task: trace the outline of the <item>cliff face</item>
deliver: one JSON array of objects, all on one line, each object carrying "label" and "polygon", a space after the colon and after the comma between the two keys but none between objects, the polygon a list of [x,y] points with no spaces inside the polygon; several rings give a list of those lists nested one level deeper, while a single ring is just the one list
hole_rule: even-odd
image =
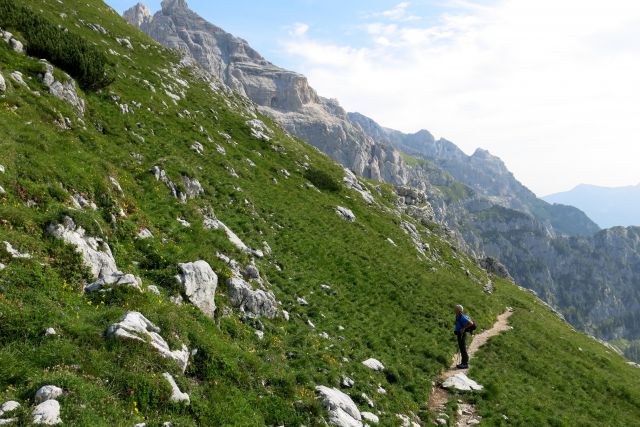
[{"label": "cliff face", "polygon": [[326,153],[361,176],[400,185],[407,184],[408,171],[397,150],[384,144],[377,143],[349,121],[347,114],[336,101],[322,98],[309,85],[305,76],[276,66],[266,60],[243,40],[208,22],[189,9],[184,0],[164,0],[162,4],[162,10],[152,16],[146,6],[139,4],[125,12],[124,16],[127,21],[145,32],[164,45],[175,49],[194,61],[235,90],[257,104],[261,112],[271,117],[292,133]]}]

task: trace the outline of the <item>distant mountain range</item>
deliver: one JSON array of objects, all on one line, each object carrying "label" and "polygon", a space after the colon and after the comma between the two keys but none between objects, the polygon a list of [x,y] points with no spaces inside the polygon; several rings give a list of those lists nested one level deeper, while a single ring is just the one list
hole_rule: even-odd
[{"label": "distant mountain range", "polygon": [[569,191],[553,194],[542,198],[547,202],[574,206],[583,211],[602,228],[608,228],[618,226],[640,226],[640,185],[620,187],[604,187],[582,184]]}]

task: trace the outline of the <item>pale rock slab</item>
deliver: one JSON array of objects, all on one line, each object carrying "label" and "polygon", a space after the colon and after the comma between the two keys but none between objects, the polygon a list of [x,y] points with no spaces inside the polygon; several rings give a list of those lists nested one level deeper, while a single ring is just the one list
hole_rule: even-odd
[{"label": "pale rock slab", "polygon": [[183,344],[181,349],[172,351],[165,340],[159,335],[160,329],[140,313],[131,311],[127,313],[121,318],[119,322],[112,324],[106,331],[106,336],[121,339],[128,339],[135,340],[147,343],[157,350],[163,357],[172,359],[180,366],[183,372],[188,364],[189,354],[187,347]]},{"label": "pale rock slab", "polygon": [[442,386],[445,388],[450,388],[462,391],[467,391],[482,390],[484,387],[473,380],[469,378],[463,373],[459,373],[448,378],[443,382]]},{"label": "pale rock slab", "polygon": [[119,271],[108,244],[100,238],[85,236],[85,231],[82,227],[77,227],[70,217],[65,217],[62,224],[53,224],[48,227],[48,231],[55,237],[63,240],[68,244],[75,246],[77,251],[81,254],[85,265],[90,268],[93,276],[97,281],[84,288],[88,291],[100,290],[104,288],[123,286],[132,286],[140,291],[142,282],[140,278],[131,274],[126,274]]},{"label": "pale rock slab", "polygon": [[40,388],[36,393],[34,399],[36,403],[41,403],[48,400],[56,399],[63,394],[63,389],[54,385],[45,385]]},{"label": "pale rock slab", "polygon": [[272,319],[276,317],[278,313],[278,304],[272,292],[260,289],[254,290],[250,284],[240,277],[232,277],[227,280],[228,295],[231,302],[234,306],[244,312]]},{"label": "pale rock slab", "polygon": [[341,206],[337,206],[336,209],[336,213],[343,219],[349,222],[354,222],[356,221],[356,217],[354,213],[349,209]]},{"label": "pale rock slab", "polygon": [[60,405],[57,400],[51,399],[52,400],[47,400],[39,404],[33,409],[32,414],[33,420],[33,424],[42,425],[55,425],[63,423],[60,417]]},{"label": "pale rock slab", "polygon": [[324,386],[317,386],[316,391],[320,394],[319,398],[323,406],[327,409],[329,416],[329,422],[334,425],[340,427],[362,427],[362,416],[356,405],[350,397],[346,394],[337,389]]},{"label": "pale rock slab", "polygon": [[383,364],[378,360],[374,358],[370,358],[362,362],[363,365],[375,371],[383,371],[385,368]]},{"label": "pale rock slab", "polygon": [[172,390],[172,394],[170,398],[172,402],[180,403],[184,403],[189,406],[190,402],[190,398],[188,394],[181,391],[180,390],[172,375],[166,372],[162,374],[163,376],[169,384]]},{"label": "pale rock slab", "polygon": [[4,243],[6,251],[10,254],[12,258],[19,259],[31,259],[32,257],[30,254],[26,253],[22,253],[15,249],[9,242],[5,241],[2,243]]},{"label": "pale rock slab", "polygon": [[176,280],[182,285],[184,293],[191,303],[202,311],[206,316],[213,317],[215,312],[216,307],[214,299],[216,290],[218,283],[218,278],[206,261],[201,260],[189,263],[184,263],[178,264],[181,270],[180,274],[176,276]]},{"label": "pale rock slab", "polygon": [[0,405],[0,416],[4,416],[6,414],[10,412],[12,412],[19,408],[21,405],[16,401],[8,401]]},{"label": "pale rock slab", "polygon": [[367,422],[373,423],[374,424],[378,424],[379,422],[379,417],[376,415],[370,412],[368,412],[364,411],[366,412],[361,412],[362,419]]}]

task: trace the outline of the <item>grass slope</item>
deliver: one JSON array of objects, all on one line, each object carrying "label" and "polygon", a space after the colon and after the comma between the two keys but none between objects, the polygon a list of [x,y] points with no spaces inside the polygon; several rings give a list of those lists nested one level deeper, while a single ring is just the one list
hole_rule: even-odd
[{"label": "grass slope", "polygon": [[[369,206],[352,190],[318,191],[306,185],[304,162],[342,181],[342,169],[313,148],[283,133],[265,118],[277,134],[269,144],[251,136],[244,100],[212,89],[189,68],[177,68],[177,57],[128,25],[103,3],[93,0],[56,2],[30,0],[21,2],[109,53],[117,78],[106,90],[83,94],[89,110],[80,121],[69,105],[49,95],[37,77],[38,60],[16,53],[0,42],[0,70],[11,86],[0,102],[0,162],[6,169],[0,180],[7,193],[0,196],[0,238],[33,255],[31,260],[12,259],[0,246],[0,261],[8,266],[0,272],[0,401],[15,399],[23,404],[17,425],[27,425],[35,391],[44,384],[56,384],[68,391],[60,400],[65,424],[83,426],[128,426],[145,421],[152,427],[171,420],[176,426],[215,425],[323,425],[323,411],[315,398],[314,385],[338,386],[342,375],[353,377],[355,386],[347,391],[364,411],[363,392],[373,398],[383,426],[397,426],[396,413],[415,413],[427,421],[426,403],[432,382],[449,362],[455,346],[451,333],[451,304],[462,301],[480,325],[489,325],[506,306],[515,306],[514,330],[492,341],[479,352],[472,375],[488,387],[484,394],[460,397],[475,400],[489,424],[504,424],[503,414],[520,425],[632,425],[640,416],[640,372],[594,341],[571,330],[531,296],[509,283],[497,281],[494,295],[481,292],[488,275],[436,234],[418,226],[430,248],[430,260],[420,259],[410,239],[399,227],[402,218],[395,214],[389,187],[375,193],[380,207]],[[210,208],[252,248],[269,243],[274,254],[256,263],[292,320],[264,320],[265,338],[261,341],[237,313],[223,315],[228,304],[223,284],[216,295],[219,317],[211,321],[190,305],[176,306],[167,299],[176,292],[177,263],[205,259],[223,279],[229,271],[215,256],[220,251],[246,263],[248,258],[232,246],[221,231],[203,229],[201,208]],[[45,228],[68,214],[89,233],[109,242],[121,270],[142,276],[145,285],[159,285],[162,295],[123,289],[100,295],[84,295],[81,290],[89,275],[74,250],[49,236]],[[102,332],[128,310],[138,310],[159,326],[173,349],[180,341],[197,350],[185,374],[141,343],[106,341]],[[200,179],[206,194],[181,205],[148,170],[159,164],[176,183],[183,174]],[[159,374],[171,371],[182,389],[191,395],[191,406],[183,407],[169,402],[170,389]],[[74,209],[68,200],[75,191],[96,202],[98,209]],[[371,356],[379,359],[388,367],[385,373],[373,373],[359,363]],[[355,224],[342,221],[334,211],[336,204],[351,208],[357,217]],[[24,72],[29,88],[17,86],[7,76],[16,69]],[[175,105],[162,86],[187,92]],[[53,123],[62,116],[72,119],[72,129],[66,131]],[[140,240],[135,237],[143,226],[153,231],[154,239]],[[198,155],[189,148],[195,140],[204,143],[205,155]],[[115,37],[129,37],[133,51],[117,43]],[[87,28],[97,22],[109,32],[105,35]],[[135,113],[123,114],[116,103],[131,105]],[[122,195],[109,183],[111,175],[123,186]],[[48,326],[59,331],[56,337],[43,337]],[[177,216],[192,222],[191,229],[179,225]],[[230,134],[237,146],[219,135],[219,131]],[[304,297],[310,305],[300,307],[295,298]],[[225,148],[225,156],[216,151],[216,143]],[[380,383],[389,393],[375,393]],[[335,292],[319,288],[327,282]]]}]

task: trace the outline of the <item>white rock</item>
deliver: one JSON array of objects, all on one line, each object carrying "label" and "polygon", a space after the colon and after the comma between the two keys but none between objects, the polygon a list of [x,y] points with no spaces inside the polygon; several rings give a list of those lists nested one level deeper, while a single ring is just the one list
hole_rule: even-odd
[{"label": "white rock", "polygon": [[1,186],[0,187],[0,195],[4,194],[6,193],[5,189]]},{"label": "white rock", "polygon": [[54,385],[45,385],[40,388],[36,393],[34,399],[36,403],[40,403],[52,399],[56,399],[62,395],[63,391],[61,388]]},{"label": "white rock", "polygon": [[204,228],[207,229],[223,230],[227,236],[230,242],[237,248],[243,252],[249,254],[255,254],[255,252],[246,245],[234,232],[221,221],[215,218],[205,217],[203,224]]},{"label": "white rock", "polygon": [[476,419],[472,419],[467,422],[467,425],[478,425],[482,422],[481,421]]},{"label": "white rock", "polygon": [[435,420],[437,425],[441,425],[445,426],[449,423],[448,422],[446,419],[442,418],[438,418]]},{"label": "white rock", "polygon": [[154,237],[152,233],[146,228],[142,228],[139,232],[137,236],[138,238],[143,239],[153,238]]},{"label": "white rock", "polygon": [[176,295],[178,296],[170,296],[169,299],[171,302],[178,306],[182,305],[183,303],[183,299],[181,295]]},{"label": "white rock", "polygon": [[14,423],[18,421],[18,418],[8,418],[6,419],[0,419],[0,425],[8,425]]},{"label": "white rock", "polygon": [[131,286],[141,290],[141,286],[142,282],[140,278],[133,275],[120,272],[116,265],[116,263],[108,244],[101,239],[93,237],[85,236],[85,230],[76,226],[71,218],[65,216],[63,224],[50,225],[48,231],[55,237],[63,240],[67,243],[76,247],[77,252],[81,254],[85,265],[89,267],[96,282],[84,288],[89,291],[93,291],[108,287],[127,286]]},{"label": "white rock", "polygon": [[361,412],[362,420],[376,424],[380,423],[379,422],[379,417],[376,415],[370,412]]},{"label": "white rock", "polygon": [[27,86],[26,82],[23,80],[23,76],[21,72],[17,71],[13,71],[15,72],[10,73],[11,78],[17,83],[20,85],[25,86]]},{"label": "white rock", "polygon": [[[376,407],[373,401],[369,398],[367,394],[363,393],[362,392],[361,397],[367,404],[370,408]],[[348,362],[348,360],[344,361],[347,362]]]},{"label": "white rock", "polygon": [[50,336],[57,335],[57,333],[55,329],[51,327],[48,327],[45,331],[45,336]]},{"label": "white rock", "polygon": [[367,188],[363,186],[352,171],[346,168],[344,169],[345,175],[342,181],[347,188],[352,189],[360,194],[367,203],[371,204],[375,204],[375,200],[373,196]]},{"label": "white rock", "polygon": [[192,150],[198,154],[203,155],[204,153],[204,147],[201,143],[196,141],[191,146],[191,150]]},{"label": "white rock", "polygon": [[462,391],[466,391],[479,390],[483,389],[483,386],[474,381],[469,378],[463,373],[459,373],[448,378],[443,382],[442,386],[445,388],[451,388]]},{"label": "white rock", "polygon": [[21,406],[18,402],[14,401],[8,401],[0,405],[0,416],[4,416],[4,415],[17,409]]},{"label": "white rock", "polygon": [[177,218],[177,221],[183,226],[188,228],[191,227],[191,223],[186,220],[182,218]]},{"label": "white rock", "polygon": [[343,378],[342,376],[341,384],[343,387],[350,388],[355,384],[355,382],[352,378],[345,376]]},{"label": "white rock", "polygon": [[188,394],[181,391],[180,390],[172,375],[166,372],[162,374],[171,387],[172,389],[172,394],[170,398],[172,402],[180,403],[184,403],[189,406],[190,402],[190,398]]},{"label": "white rock", "polygon": [[256,335],[259,340],[263,340],[265,335],[263,331],[257,330],[254,331]]},{"label": "white rock", "polygon": [[24,47],[22,43],[18,40],[14,38],[13,37],[10,41],[11,48],[16,52],[19,53],[23,53],[24,51]]},{"label": "white rock", "polygon": [[336,209],[336,213],[345,220],[349,222],[354,222],[356,221],[356,217],[354,213],[349,209],[341,206],[337,206]]},{"label": "white rock", "polygon": [[378,360],[373,358],[370,358],[362,362],[362,364],[371,369],[375,371],[383,371],[385,368],[383,364]]},{"label": "white rock", "polygon": [[121,186],[117,180],[117,179],[111,176],[109,176],[109,180],[110,182],[114,187],[118,193],[122,194],[124,193]]},{"label": "white rock", "polygon": [[5,169],[4,165],[1,165],[0,163],[0,173],[5,173]]},{"label": "white rock", "polygon": [[229,299],[233,306],[244,312],[250,313],[256,316],[261,316],[272,319],[276,317],[278,313],[278,306],[274,294],[261,289],[254,290],[250,284],[240,277],[233,277],[226,280]]},{"label": "white rock", "polygon": [[267,134],[271,134],[274,132],[270,128],[265,125],[261,120],[257,119],[253,119],[246,122],[246,123],[250,128],[251,134],[254,138],[262,140],[266,142],[270,141],[271,137]]},{"label": "white rock", "polygon": [[150,292],[156,295],[161,295],[161,293],[159,289],[156,285],[148,285],[146,289]]},{"label": "white rock", "polygon": [[164,357],[172,359],[180,366],[183,372],[188,364],[189,352],[186,346],[182,343],[182,349],[171,351],[166,341],[159,335],[160,329],[139,312],[128,312],[121,318],[119,322],[112,324],[106,331],[106,336],[121,339],[130,339],[148,343],[153,347]]},{"label": "white rock", "polygon": [[396,414],[396,417],[400,419],[402,422],[402,427],[419,427],[421,426],[417,423],[411,420],[412,419],[408,416],[403,414]]},{"label": "white rock", "polygon": [[298,304],[300,304],[302,306],[308,306],[309,304],[306,300],[306,299],[302,297],[298,297],[297,300]]},{"label": "white rock", "polygon": [[6,268],[5,264],[1,263],[0,264],[0,271],[5,269]]},{"label": "white rock", "polygon": [[282,315],[285,321],[289,321],[290,319],[290,315],[288,311],[284,310],[282,310]]},{"label": "white rock", "polygon": [[387,393],[387,391],[379,384],[377,389],[377,393],[379,394],[383,394],[383,395]]},{"label": "white rock", "polygon": [[30,254],[26,253],[22,253],[15,249],[13,247],[9,242],[5,241],[2,243],[4,243],[6,250],[12,257],[12,258],[23,259],[29,259],[33,257]]},{"label": "white rock", "polygon": [[320,395],[321,404],[326,408],[329,414],[329,422],[340,427],[362,427],[362,418],[360,412],[354,402],[349,396],[337,389],[324,386],[317,386],[316,390]]},{"label": "white rock", "polygon": [[0,92],[5,92],[6,90],[6,83],[3,75],[0,72]]},{"label": "white rock", "polygon": [[316,326],[315,325],[309,318],[307,321],[307,325],[313,329],[315,329]]},{"label": "white rock", "polygon": [[214,298],[218,282],[218,278],[206,261],[200,260],[189,263],[184,263],[178,264],[181,270],[180,274],[176,276],[176,279],[182,286],[184,293],[190,302],[201,310],[206,316],[213,317],[215,312],[216,307]]},{"label": "white rock", "polygon": [[37,405],[32,411],[33,421],[34,424],[52,425],[60,424],[63,422],[60,418],[60,405],[58,401],[53,399],[51,400],[47,400]]}]

